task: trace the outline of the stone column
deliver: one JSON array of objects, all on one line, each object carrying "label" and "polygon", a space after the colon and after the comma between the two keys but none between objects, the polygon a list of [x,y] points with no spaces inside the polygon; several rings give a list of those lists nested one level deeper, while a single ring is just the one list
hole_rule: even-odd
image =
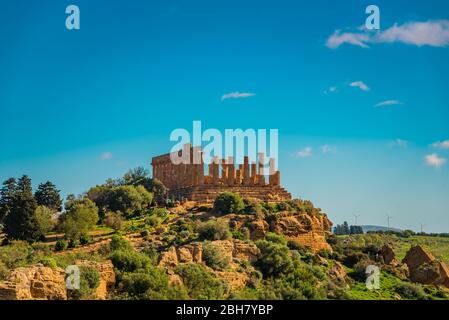
[{"label": "stone column", "polygon": [[215,187],[216,186],[219,184],[219,162],[217,157],[214,157],[212,161],[212,183]]},{"label": "stone column", "polygon": [[275,173],[276,175],[275,160],[274,158],[270,158],[269,167],[269,185],[272,186],[276,185],[275,180],[276,180]]},{"label": "stone column", "polygon": [[228,157],[228,166],[227,164],[228,172],[228,178],[227,180],[228,186],[233,186],[235,183],[235,168],[234,161],[233,157]]},{"label": "stone column", "polygon": [[258,159],[259,157],[258,170],[258,183],[260,186],[264,186],[265,184],[264,166],[264,155],[263,153],[259,153]]},{"label": "stone column", "polygon": [[222,169],[221,182],[225,185],[227,185],[228,177],[228,167],[225,159],[222,159],[221,161]]},{"label": "stone column", "polygon": [[249,162],[249,157],[247,156],[244,157],[243,172],[243,185],[248,186],[250,182]]},{"label": "stone column", "polygon": [[250,185],[255,185],[257,182],[256,164],[256,162],[252,162],[251,165],[251,172]]}]

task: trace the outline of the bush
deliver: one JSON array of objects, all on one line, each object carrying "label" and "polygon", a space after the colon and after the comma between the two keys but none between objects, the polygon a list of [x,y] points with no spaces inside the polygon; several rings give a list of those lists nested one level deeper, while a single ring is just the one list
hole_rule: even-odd
[{"label": "bush", "polygon": [[223,192],[215,199],[213,207],[216,212],[221,214],[238,213],[242,210],[244,209],[244,204],[242,198],[237,194],[229,192]]},{"label": "bush", "polygon": [[260,250],[260,254],[256,262],[256,265],[261,272],[267,277],[276,277],[291,272],[293,267],[292,259],[289,255],[289,250],[286,246],[278,244],[264,240],[260,240],[255,243]]},{"label": "bush", "polygon": [[230,263],[229,259],[223,251],[221,250],[216,246],[209,242],[204,242],[203,245],[202,257],[207,266],[208,266],[215,270],[223,270],[229,267],[229,263]]},{"label": "bush", "polygon": [[80,243],[78,239],[70,239],[68,245],[69,248],[74,248],[78,247]]},{"label": "bush", "polygon": [[74,241],[79,240],[82,234],[86,234],[89,230],[95,226],[99,219],[98,213],[98,209],[94,203],[86,197],[81,199],[73,199],[69,200],[66,204],[66,212],[61,215],[61,221],[60,226],[64,232],[67,239]]},{"label": "bush", "polygon": [[69,291],[69,299],[77,300],[86,299],[93,299],[96,289],[99,285],[100,281],[100,274],[98,270],[94,268],[86,266],[80,266],[80,289],[74,290]]},{"label": "bush", "polygon": [[112,252],[113,251],[120,250],[127,251],[131,251],[132,249],[132,247],[130,243],[122,237],[118,235],[114,235],[111,239],[109,246]]},{"label": "bush", "polygon": [[18,241],[12,241],[11,244],[0,248],[0,260],[8,269],[12,269],[25,266],[31,262],[33,251],[26,241],[16,240]]},{"label": "bush", "polygon": [[105,218],[104,223],[107,227],[114,229],[116,231],[118,231],[122,229],[123,227],[123,221],[124,223],[122,216],[120,212],[111,212],[107,213]]},{"label": "bush", "polygon": [[243,210],[243,213],[248,214],[253,214],[259,217],[263,218],[263,212],[262,207],[259,200],[251,198],[245,198],[244,200],[244,204],[245,206]]},{"label": "bush", "polygon": [[58,240],[55,245],[55,250],[58,251],[63,251],[67,250],[68,246],[68,242],[65,240]]},{"label": "bush", "polygon": [[84,233],[84,234],[81,235],[79,241],[81,245],[86,245],[92,243],[93,241],[92,237],[89,235]]},{"label": "bush", "polygon": [[123,272],[134,272],[140,270],[146,270],[151,264],[151,259],[144,254],[133,251],[118,250],[113,252],[110,256],[111,261],[116,269]]},{"label": "bush", "polygon": [[229,225],[225,222],[220,220],[209,220],[209,221],[198,224],[196,228],[196,232],[198,233],[201,240],[225,240],[230,238],[231,234],[229,229]]},{"label": "bush", "polygon": [[266,240],[270,242],[271,242],[285,246],[287,245],[287,241],[284,236],[274,233],[270,232],[266,234],[265,239]]},{"label": "bush", "polygon": [[397,284],[394,289],[402,298],[416,300],[425,300],[428,298],[427,297],[421,285],[411,283],[407,283],[403,283]]},{"label": "bush", "polygon": [[0,281],[3,281],[8,279],[10,272],[9,270],[4,263],[0,261]]},{"label": "bush", "polygon": [[54,223],[53,218],[54,212],[50,209],[44,206],[38,206],[35,211],[35,213],[38,225],[41,233],[44,235],[46,234],[54,228]]},{"label": "bush", "polygon": [[39,262],[40,263],[47,267],[49,267],[53,269],[57,268],[57,263],[55,259],[51,257],[44,257],[40,259]]},{"label": "bush", "polygon": [[198,300],[213,300],[222,299],[227,291],[225,284],[203,266],[199,264],[192,263],[188,264],[183,264],[179,265],[175,268],[175,272],[182,278],[191,299]]},{"label": "bush", "polygon": [[153,228],[154,228],[158,227],[161,223],[162,222],[160,217],[156,215],[152,215],[150,216],[145,218],[145,224]]}]

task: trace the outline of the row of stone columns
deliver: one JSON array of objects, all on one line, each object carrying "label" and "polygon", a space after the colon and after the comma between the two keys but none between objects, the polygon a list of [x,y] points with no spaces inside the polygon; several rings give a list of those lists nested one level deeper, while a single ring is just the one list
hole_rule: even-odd
[{"label": "row of stone columns", "polygon": [[[243,164],[239,164],[237,168],[233,158],[228,156],[228,161],[214,157],[208,167],[209,171],[208,176],[204,176],[204,165],[201,148],[193,148],[189,146],[190,150],[190,159],[186,159],[178,164],[174,164],[169,154],[153,158],[152,164],[153,168],[153,177],[161,181],[168,189],[176,189],[186,187],[203,185],[246,186],[254,186],[252,185],[266,186],[264,167],[264,154],[259,152],[258,162],[249,163],[249,157],[245,155]],[[275,159],[271,158],[269,162],[269,179],[268,184],[271,186],[280,186],[280,172],[276,170]],[[180,155],[189,149],[184,148]],[[192,160],[196,157],[196,163]]]}]

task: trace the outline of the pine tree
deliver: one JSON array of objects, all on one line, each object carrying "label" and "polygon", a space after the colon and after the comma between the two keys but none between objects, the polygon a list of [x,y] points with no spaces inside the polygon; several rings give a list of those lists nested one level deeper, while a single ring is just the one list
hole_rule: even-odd
[{"label": "pine tree", "polygon": [[17,182],[15,178],[11,178],[3,182],[3,186],[0,190],[0,223],[2,223],[5,218],[8,214],[10,210],[11,204],[11,202],[14,196],[17,191]]},{"label": "pine tree", "polygon": [[4,222],[4,228],[8,240],[24,240],[30,242],[36,241],[42,236],[36,216],[35,212],[37,207],[37,203],[32,192],[31,179],[26,176],[22,176],[17,183],[17,191],[10,204],[10,210]]},{"label": "pine tree", "polygon": [[52,182],[48,181],[47,182],[40,184],[37,189],[35,193],[35,197],[37,202],[39,206],[45,206],[53,210],[58,212],[62,210],[62,200],[59,193],[60,192]]}]

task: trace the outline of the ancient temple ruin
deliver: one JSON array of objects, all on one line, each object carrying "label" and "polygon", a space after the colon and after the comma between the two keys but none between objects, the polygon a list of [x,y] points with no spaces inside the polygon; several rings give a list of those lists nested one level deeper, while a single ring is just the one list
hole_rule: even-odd
[{"label": "ancient temple ruin", "polygon": [[[280,172],[276,170],[274,157],[269,160],[268,180],[264,171],[264,154],[259,153],[257,162],[249,162],[249,156],[244,156],[242,164],[236,164],[232,156],[226,160],[214,157],[207,167],[209,172],[205,175],[205,165],[201,148],[185,145],[183,149],[173,154],[169,153],[152,158],[153,177],[161,181],[169,190],[170,196],[176,200],[213,201],[217,195],[225,191],[238,193],[243,197],[256,198],[268,202],[278,202],[291,199],[291,195],[280,185]],[[171,155],[183,160],[176,162]]]}]

